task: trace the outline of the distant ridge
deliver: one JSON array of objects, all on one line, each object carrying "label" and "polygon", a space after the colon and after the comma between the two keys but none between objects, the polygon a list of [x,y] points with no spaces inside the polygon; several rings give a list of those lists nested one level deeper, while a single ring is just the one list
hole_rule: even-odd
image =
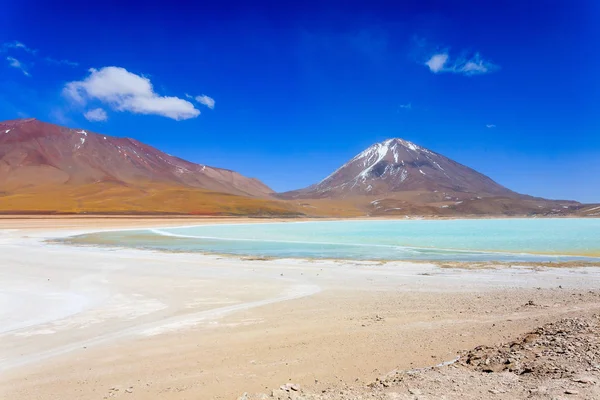
[{"label": "distant ridge", "polygon": [[72,129],[31,119],[0,122],[0,213],[23,213],[47,214],[60,213],[135,214],[249,215],[299,215],[297,211],[284,202],[271,199],[272,190],[259,180],[246,177],[234,171],[189,162],[167,154],[134,139],[113,137],[79,129]]},{"label": "distant ridge", "polygon": [[467,215],[570,215],[577,212],[583,205],[574,201],[557,201],[542,199],[516,193],[501,185],[484,175],[470,168],[433,151],[401,138],[392,138],[372,145],[358,154],[321,181],[306,188],[278,194],[280,198],[301,201],[315,200],[344,202],[360,209],[367,214],[374,216],[397,215],[435,215],[444,216]]},{"label": "distant ridge", "polygon": [[403,217],[408,216],[571,216],[600,217],[598,205],[585,205],[572,201],[553,201],[515,193],[482,174],[439,154],[406,140],[396,138],[377,143],[361,152],[320,182],[303,189],[277,194],[259,180],[246,177],[234,171],[189,162],[167,154],[134,139],[113,137],[80,129],[72,129],[31,119],[0,122],[0,214],[51,214],[55,213],[227,215],[344,217],[377,216]]},{"label": "distant ridge", "polygon": [[118,184],[137,185],[144,183],[158,183],[204,189],[233,194],[248,196],[266,196],[272,193],[271,189],[257,179],[249,178],[230,170],[192,163],[167,154],[134,139],[113,137],[79,129],[72,129],[51,124],[32,119],[23,119],[0,122],[0,189],[5,190],[36,186],[59,185],[77,185],[102,182],[109,182]]},{"label": "distant ridge", "polygon": [[351,195],[376,195],[394,192],[417,190],[432,191],[453,191],[479,194],[512,196],[516,194],[476,171],[437,153],[400,138],[393,138],[373,145],[357,155],[320,182],[307,188],[286,193],[292,197],[343,197]]}]

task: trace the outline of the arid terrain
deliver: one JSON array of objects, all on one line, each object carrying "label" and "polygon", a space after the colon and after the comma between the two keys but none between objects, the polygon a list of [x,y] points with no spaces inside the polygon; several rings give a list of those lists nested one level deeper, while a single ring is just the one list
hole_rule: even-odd
[{"label": "arid terrain", "polygon": [[262,182],[228,169],[193,163],[171,155],[131,138],[110,136],[81,129],[71,129],[30,118],[0,122],[0,214],[17,215],[22,214],[171,215],[288,217],[412,217],[569,216],[600,217],[600,206],[583,204],[568,200],[549,200],[515,193],[481,174],[442,155],[401,139],[390,139],[369,147],[322,181],[305,189],[277,194]]},{"label": "arid terrain", "polygon": [[[249,395],[245,393],[237,399],[296,399],[317,400],[340,399],[485,399],[564,399],[568,398],[583,399],[596,399],[600,397],[600,314],[587,317],[566,318],[547,324],[507,342],[492,346],[479,346],[471,350],[460,353],[457,359],[431,367],[394,371],[377,379],[366,386],[340,384],[318,391],[306,391],[298,384],[288,383],[273,390],[268,394]],[[532,300],[529,306],[536,306]]]},{"label": "arid terrain", "polygon": [[[534,266],[457,264],[450,268],[427,263],[276,260],[165,253],[119,249],[112,250],[44,243],[45,239],[95,230],[152,226],[232,222],[228,219],[124,218],[4,218],[0,219],[0,270],[3,329],[0,333],[0,397],[20,399],[78,398],[182,399],[255,397],[306,398],[443,398],[520,398],[525,389],[547,387],[549,393],[558,393],[552,383],[545,383],[543,374],[526,383],[515,362],[513,371],[504,371],[502,356],[528,366],[533,349],[514,355],[498,344],[519,341],[521,336],[564,318],[585,318],[575,336],[594,330],[595,315],[600,313],[600,266],[549,268]],[[594,337],[572,340],[568,334],[558,343],[570,354],[579,354],[571,349],[583,346],[591,355],[563,363],[563,358],[549,354],[557,368],[571,368],[560,376],[576,394],[561,394],[570,398],[591,398],[595,385],[573,381],[575,372],[595,376],[595,371],[579,371],[584,362],[598,360]],[[478,346],[500,346],[473,350],[471,360],[488,357],[494,373],[483,372],[481,362],[463,363],[418,374],[394,372],[428,367],[452,360]]]}]

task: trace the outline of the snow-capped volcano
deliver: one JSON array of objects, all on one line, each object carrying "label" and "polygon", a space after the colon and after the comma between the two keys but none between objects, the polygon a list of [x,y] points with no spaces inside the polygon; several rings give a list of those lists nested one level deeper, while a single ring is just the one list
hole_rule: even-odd
[{"label": "snow-capped volcano", "polygon": [[350,195],[373,195],[404,191],[448,191],[495,195],[514,195],[514,193],[485,176],[444,156],[403,139],[393,138],[373,145],[356,156],[320,182],[305,189],[287,193],[285,197],[342,197]]}]

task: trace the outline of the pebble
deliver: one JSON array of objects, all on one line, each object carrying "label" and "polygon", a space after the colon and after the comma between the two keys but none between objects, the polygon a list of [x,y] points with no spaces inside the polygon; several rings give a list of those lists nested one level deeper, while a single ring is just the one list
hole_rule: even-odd
[{"label": "pebble", "polygon": [[297,384],[292,383],[288,383],[284,385],[281,385],[279,390],[287,392],[294,391],[298,391],[300,390],[300,386]]},{"label": "pebble", "polygon": [[574,382],[586,384],[596,384],[596,380],[593,377],[582,375],[578,376],[576,376],[572,378],[573,383]]}]

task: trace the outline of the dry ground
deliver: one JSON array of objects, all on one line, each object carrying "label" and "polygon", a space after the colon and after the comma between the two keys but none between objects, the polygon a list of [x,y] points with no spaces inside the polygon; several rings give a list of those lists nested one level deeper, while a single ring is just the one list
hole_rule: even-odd
[{"label": "dry ground", "polygon": [[[428,387],[448,388],[453,379],[480,382],[485,392],[459,392],[463,398],[494,398],[489,390],[506,390],[515,373],[497,372],[507,383],[484,383],[490,374],[461,366],[449,367],[447,375],[408,375],[400,381],[388,372],[426,367],[450,360],[472,348],[512,341],[544,324],[568,317],[590,318],[600,312],[600,268],[526,268],[497,266],[483,269],[443,268],[431,264],[276,260],[243,260],[227,257],[86,248],[41,244],[40,239],[83,231],[121,227],[181,225],[182,220],[145,219],[58,219],[0,220],[0,313],[0,399],[95,399],[119,397],[126,399],[234,399],[246,392],[271,394],[271,390],[287,383],[298,384],[306,397],[325,394],[331,398],[358,398],[362,396],[389,396],[376,398],[442,398],[427,392]],[[367,387],[381,376],[389,386]]]}]

